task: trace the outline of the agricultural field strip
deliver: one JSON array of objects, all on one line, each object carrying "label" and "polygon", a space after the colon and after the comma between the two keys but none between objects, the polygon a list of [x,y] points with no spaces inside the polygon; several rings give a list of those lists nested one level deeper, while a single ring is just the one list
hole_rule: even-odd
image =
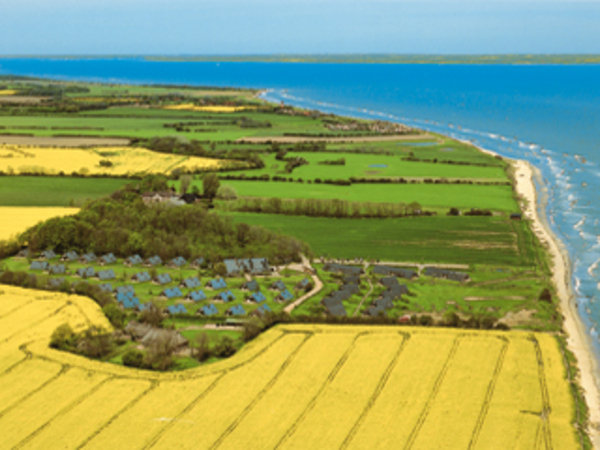
[{"label": "agricultural field strip", "polygon": [[[281,363],[275,363],[276,368],[272,378],[266,377],[267,381],[259,383],[263,387],[257,386],[257,391],[248,393],[248,398],[243,401],[241,405],[237,405],[241,410],[242,418],[239,414],[233,417],[233,422],[228,422],[229,426],[219,428],[221,434],[216,436],[217,440],[213,444],[214,447],[227,442],[227,438],[233,434],[239,427],[243,425],[246,418],[251,417],[253,410],[260,405],[265,398],[269,395],[269,391],[279,385],[280,382],[279,377],[284,376],[288,376],[287,370],[293,363],[293,359],[299,357],[303,352],[301,347],[311,340],[315,333],[322,335],[333,332],[326,329],[317,327],[309,327],[290,326],[283,327],[283,331],[274,339],[267,340],[266,348],[254,356],[264,355],[268,348],[272,348],[278,342],[284,343],[287,341],[283,348],[289,348],[293,355],[288,352],[290,351],[285,352],[282,362],[288,360],[284,367],[281,367]],[[361,401],[362,406],[359,411],[355,415],[354,419],[349,421],[343,430],[345,434],[332,437],[333,440],[343,439],[338,443],[338,447],[342,442],[347,442],[351,443],[353,439],[347,439],[349,432],[353,436],[362,428],[359,424],[363,419],[368,418],[368,414],[364,412],[366,406],[370,413],[371,408],[377,406],[377,401],[379,398],[383,399],[382,393],[387,387],[387,381],[391,375],[394,367],[398,366],[398,360],[405,344],[406,339],[404,336],[399,349],[397,344],[391,347],[393,351],[390,353],[389,357],[383,358],[384,364],[378,372],[380,375],[376,379],[375,384],[372,388],[365,390],[370,394]],[[380,330],[373,332],[369,332],[363,326],[360,334],[354,337],[353,344],[344,354],[334,369],[330,374],[326,382],[322,385],[314,399],[310,402],[305,410],[299,417],[300,426],[297,421],[295,426],[288,430],[287,436],[294,437],[295,430],[302,432],[302,422],[314,420],[309,413],[315,408],[318,412],[322,406],[328,404],[322,399],[335,392],[334,388],[336,383],[347,384],[340,381],[338,376],[342,371],[342,381],[345,372],[349,371],[348,367],[344,367],[349,359],[352,361],[351,357],[357,359],[356,355],[353,356],[354,348],[357,342],[362,346],[365,340],[358,337],[363,337],[366,339],[373,336],[388,339],[393,334],[388,332],[382,334]],[[123,413],[136,407],[134,406],[143,399],[146,393],[153,392],[156,387],[152,387],[151,389],[147,389],[136,398],[132,399],[120,408],[115,408],[114,412],[108,422],[108,426]],[[493,387],[495,387],[497,381],[496,379],[497,375],[494,375],[491,382],[486,379],[485,383],[483,396],[485,400],[484,404],[493,397]],[[235,369],[240,365],[231,365],[225,371],[221,377],[217,375],[219,371],[210,371],[216,378],[212,385],[212,393],[228,373],[236,373],[231,371]],[[134,382],[139,383],[141,377],[144,381],[146,386],[152,377],[147,377],[133,376],[123,376],[120,369],[116,375],[108,375],[111,379],[115,378],[122,379],[130,379]],[[448,360],[442,369],[441,378],[439,375],[436,385],[440,385],[443,381],[445,374],[448,370]],[[487,413],[487,409],[482,409],[476,421],[478,425],[486,423],[481,417]],[[43,389],[38,389],[25,397],[24,402],[39,394],[43,393]],[[166,438],[179,436],[181,434],[175,429],[169,433],[163,434]],[[99,425],[101,430],[96,430],[92,438],[97,435],[102,434],[102,430],[104,430],[107,424],[104,423]],[[497,374],[500,370],[498,364],[502,364],[496,361],[494,363],[491,371]],[[449,354],[453,355],[457,352],[458,340],[456,340]],[[190,378],[176,373],[174,379],[185,380]],[[60,372],[64,375],[72,370],[78,370],[76,367],[71,367]],[[430,394],[430,401],[428,401],[426,407],[421,414],[423,417],[425,411],[430,407],[432,397]],[[412,335],[420,335],[424,332],[408,329]],[[201,394],[203,402],[208,402],[207,397],[211,393],[205,394],[204,392]],[[61,377],[47,384],[50,388],[55,383],[59,382]],[[191,407],[188,412],[183,412],[181,418],[185,417],[195,408]],[[53,308],[48,308],[44,312],[51,315],[47,316],[49,317],[58,313],[49,313]],[[475,336],[482,335],[480,333],[465,333],[462,335]],[[62,355],[61,353],[50,351],[52,355],[57,354]],[[277,354],[282,352],[273,350],[271,353]],[[174,426],[179,426],[183,422],[176,422]],[[3,412],[3,417],[12,411]],[[163,444],[155,439],[154,443],[159,444]],[[291,341],[289,339],[293,336],[298,336]],[[130,374],[139,371],[126,371]],[[89,442],[90,438],[86,438],[85,442]],[[66,409],[63,413],[70,414]],[[38,326],[44,320],[37,322]],[[82,358],[74,357],[85,362]],[[172,378],[168,376],[158,378]],[[76,313],[81,314],[78,308]],[[541,349],[539,355],[543,356]],[[83,312],[87,308],[81,308]],[[90,371],[89,366],[85,370]],[[347,331],[342,328],[342,332]],[[265,341],[261,337],[260,341]],[[369,356],[367,352],[364,356]],[[34,353],[34,357],[39,356]],[[357,360],[362,361],[362,357]],[[373,381],[369,379],[369,384]],[[543,374],[543,365],[542,367],[542,376]],[[243,364],[248,363],[246,360]],[[199,409],[201,414],[202,408]],[[355,373],[355,370],[350,370]],[[433,396],[437,395],[434,392]],[[19,401],[19,404],[24,403]],[[548,437],[545,441],[548,442]],[[282,338],[287,337],[286,340]],[[266,343],[260,342],[264,345]],[[155,378],[155,385],[157,378]],[[346,446],[349,444],[343,444]],[[224,432],[220,430],[225,430]]]}]

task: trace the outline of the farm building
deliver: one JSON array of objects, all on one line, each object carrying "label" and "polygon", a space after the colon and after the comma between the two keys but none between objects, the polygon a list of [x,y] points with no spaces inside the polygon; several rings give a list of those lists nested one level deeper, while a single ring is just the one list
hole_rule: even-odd
[{"label": "farm building", "polygon": [[256,316],[261,317],[268,313],[272,312],[271,308],[265,303],[263,303],[251,313],[252,316]]},{"label": "farm building", "polygon": [[244,282],[240,289],[243,291],[248,291],[252,292],[260,290],[258,284],[256,280],[252,280],[250,281]]},{"label": "farm building", "polygon": [[180,287],[190,289],[196,288],[201,286],[201,284],[200,280],[196,277],[191,277],[184,280],[183,281],[180,285]]},{"label": "farm building", "polygon": [[116,279],[116,274],[115,276],[114,270],[110,269],[106,270],[105,270],[97,272],[95,277],[96,277],[101,281]]},{"label": "farm building", "polygon": [[66,269],[64,264],[58,264],[54,265],[49,265],[48,268],[48,273],[51,275],[66,274]]},{"label": "farm building", "polygon": [[222,292],[215,296],[214,298],[221,301],[228,302],[235,300],[236,298],[233,293],[229,290]]},{"label": "farm building", "polygon": [[211,316],[216,315],[220,312],[218,310],[214,304],[210,303],[210,304],[204,306],[199,309],[197,313],[206,316]]},{"label": "farm building", "polygon": [[249,296],[247,300],[251,302],[260,303],[266,301],[266,297],[265,296],[262,292],[258,291],[259,292],[255,292]]},{"label": "farm building", "polygon": [[51,250],[45,250],[47,251],[43,251],[39,256],[39,258],[43,259],[48,260],[55,258],[56,258],[57,255]]},{"label": "farm building", "polygon": [[162,265],[162,259],[157,255],[154,256],[147,259],[146,260],[143,265],[147,267],[153,267]]},{"label": "farm building", "polygon": [[286,285],[285,284],[282,280],[278,280],[274,282],[273,282],[269,288],[270,290],[281,291],[287,289]]},{"label": "farm building", "polygon": [[182,257],[180,256],[173,259],[167,263],[167,267],[174,268],[180,268],[187,264],[187,261]]},{"label": "farm building", "polygon": [[172,346],[180,348],[186,346],[188,342],[181,334],[173,330],[168,330],[154,327],[148,324],[140,323],[136,321],[130,321],[125,328],[125,332],[129,334],[135,340],[145,346],[149,346],[159,342],[171,341]]},{"label": "farm building", "polygon": [[92,252],[90,252],[80,257],[79,262],[83,264],[90,264],[95,261],[97,260],[97,259],[96,255]]},{"label": "farm building", "polygon": [[76,275],[82,278],[90,278],[95,276],[95,269],[92,267],[88,267],[86,268],[81,268],[76,271]]},{"label": "farm building", "polygon": [[220,278],[221,279],[213,279],[208,281],[206,285],[206,288],[213,290],[223,289],[227,288],[227,285],[224,279]]},{"label": "farm building", "polygon": [[113,286],[109,283],[104,283],[99,285],[99,288],[103,291],[108,293],[112,293],[113,291]]},{"label": "farm building", "polygon": [[282,291],[276,296],[275,301],[282,302],[284,302],[289,301],[293,299],[293,295],[286,289],[285,289]]},{"label": "farm building", "polygon": [[71,252],[68,252],[61,257],[61,261],[65,261],[72,262],[76,261],[79,259],[79,255],[75,252],[73,251],[69,251]]},{"label": "farm building", "polygon": [[470,276],[466,273],[461,272],[457,272],[445,269],[441,269],[433,267],[427,267],[424,273],[426,276],[430,276],[436,278],[447,279],[452,281],[465,282],[470,281]]},{"label": "farm building", "polygon": [[260,274],[269,273],[270,269],[267,258],[247,258],[245,259],[227,259],[223,261],[227,271],[227,276],[237,276],[243,273]]},{"label": "farm building", "polygon": [[237,316],[244,315],[247,313],[241,305],[235,305],[227,310],[225,314],[231,316]]},{"label": "farm building", "polygon": [[39,270],[44,271],[48,270],[49,267],[49,263],[44,261],[33,261],[30,266],[28,270]]},{"label": "farm building", "polygon": [[140,264],[143,262],[142,258],[138,255],[133,255],[135,256],[131,256],[125,259],[124,264],[125,266],[130,267]]},{"label": "farm building", "polygon": [[174,288],[169,288],[164,290],[160,293],[160,297],[167,299],[171,299],[176,298],[183,297],[183,294],[179,288],[180,287],[172,287]]},{"label": "farm building", "polygon": [[109,253],[100,257],[97,262],[102,266],[110,264],[113,264],[117,262],[117,258],[115,257],[113,253]]},{"label": "farm building", "polygon": [[[175,192],[171,191],[164,191],[162,192],[146,192],[142,194],[142,199],[146,204],[169,203],[180,202],[179,196]],[[183,201],[180,203],[185,204]]]},{"label": "farm building", "polygon": [[195,301],[193,302],[198,302],[207,299],[207,297],[203,291],[201,290],[196,290],[198,291],[193,291],[189,293],[186,297],[186,299],[191,300]]},{"label": "farm building", "polygon": [[167,273],[163,273],[165,274],[160,274],[156,276],[153,282],[156,284],[161,285],[163,285],[168,284],[172,282],[172,280],[169,274]]},{"label": "farm building", "polygon": [[414,279],[418,277],[418,273],[415,271],[410,269],[395,267],[380,265],[376,265],[373,269],[373,274],[379,275],[390,276],[394,276],[410,280]]},{"label": "farm building", "polygon": [[141,272],[133,275],[131,278],[132,281],[140,283],[150,282],[151,281],[151,277],[149,273],[147,272]]},{"label": "farm building", "polygon": [[332,263],[328,263],[323,266],[323,270],[328,272],[337,273],[350,276],[359,276],[365,272],[361,266],[354,266],[344,265]]},{"label": "farm building", "polygon": [[188,314],[187,310],[183,304],[177,304],[175,305],[171,305],[166,308],[165,312],[171,315],[178,314]]},{"label": "farm building", "polygon": [[203,257],[200,257],[193,260],[190,265],[191,268],[198,269],[203,265],[205,261]]}]

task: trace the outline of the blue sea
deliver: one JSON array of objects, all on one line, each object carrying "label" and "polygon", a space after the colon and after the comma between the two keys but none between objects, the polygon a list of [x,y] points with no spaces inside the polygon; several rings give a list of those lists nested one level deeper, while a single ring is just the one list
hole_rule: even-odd
[{"label": "blue sea", "polygon": [[537,167],[542,174],[541,191],[548,192],[546,212],[550,225],[568,250],[572,266],[572,280],[579,312],[600,356],[598,332],[600,321],[600,209],[598,204],[600,189],[600,66],[560,66],[390,65],[328,64],[152,62],[136,59],[49,60],[39,59],[0,59],[0,73],[39,76],[67,80],[82,80],[115,83],[151,83],[249,87],[265,89],[263,97],[269,100],[346,115],[397,121],[472,142],[507,157],[525,159]]}]

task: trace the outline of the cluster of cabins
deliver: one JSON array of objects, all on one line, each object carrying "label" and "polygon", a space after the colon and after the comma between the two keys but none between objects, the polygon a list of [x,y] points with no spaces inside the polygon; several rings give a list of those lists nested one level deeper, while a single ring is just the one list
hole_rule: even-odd
[{"label": "cluster of cabins", "polygon": [[[131,282],[138,284],[149,283],[165,287],[160,293],[159,298],[166,300],[184,299],[196,303],[210,299],[203,289],[211,291],[221,291],[210,297],[213,301],[228,303],[235,301],[236,297],[228,287],[226,280],[222,278],[210,279],[203,287],[199,278],[194,276],[184,279],[178,286],[166,287],[174,281],[169,273],[162,273],[152,277],[148,271],[141,270],[131,276]],[[81,256],[72,250],[59,257],[52,250],[42,252],[38,257],[40,259],[32,262],[29,269],[33,271],[43,271],[53,275],[68,274],[64,262],[78,262],[84,264],[97,264],[101,266],[117,263],[117,259],[112,253],[98,257],[93,252]],[[114,269],[97,270],[91,266],[77,269],[73,275],[86,279],[97,279],[102,282],[99,287],[104,291],[112,294],[123,309],[142,311],[148,307],[139,300],[132,285],[113,287],[109,282],[117,279]],[[224,261],[228,276],[237,276],[249,273],[255,275],[269,274],[271,270],[267,258],[249,258],[245,259],[228,259]],[[151,267],[165,266],[171,268],[181,268],[189,264],[184,257],[173,258],[165,264],[159,256],[154,256],[144,260],[137,254],[124,259],[124,265],[128,267],[140,266]],[[267,297],[262,293],[256,280],[249,280],[243,284],[241,290],[249,293],[244,300],[249,303],[259,304],[252,314],[262,315],[272,310],[266,303]],[[280,279],[271,284],[269,289],[278,292],[275,301],[287,302],[295,298]],[[172,315],[189,313],[183,302],[166,307],[165,312]],[[220,313],[214,304],[210,303],[199,308],[198,313],[205,316],[213,316]],[[226,315],[237,316],[248,314],[243,306],[238,304],[233,306],[226,311]],[[190,263],[190,268],[200,268],[204,263],[204,258],[197,258]],[[65,281],[57,278],[49,280],[58,287]],[[310,283],[307,278],[299,282],[299,287],[304,288]],[[29,252],[25,249],[18,256],[27,258]],[[53,264],[48,261],[60,258],[60,263]],[[181,289],[189,290],[186,295]]]},{"label": "cluster of cabins", "polygon": [[[409,294],[408,285],[400,283],[400,279],[413,280],[419,277],[418,273],[413,269],[381,265],[374,265],[372,273],[381,276],[378,283],[385,288],[364,312],[365,316],[374,317],[385,316],[389,310],[394,309],[394,302],[402,300],[402,296]],[[342,317],[348,315],[343,302],[360,291],[360,276],[365,272],[361,266],[345,265],[334,263],[326,263],[323,268],[326,271],[342,275],[342,284],[340,288],[322,300],[326,313],[332,316]],[[426,276],[460,282],[467,282],[471,279],[468,274],[451,270],[429,267],[423,272]]]}]

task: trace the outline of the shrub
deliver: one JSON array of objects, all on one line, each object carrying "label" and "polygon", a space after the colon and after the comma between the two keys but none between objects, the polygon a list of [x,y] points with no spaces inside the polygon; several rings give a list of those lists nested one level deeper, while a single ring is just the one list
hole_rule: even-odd
[{"label": "shrub", "polygon": [[142,351],[132,348],[130,348],[123,354],[122,361],[125,366],[139,368],[143,368],[145,365],[145,355]]},{"label": "shrub", "polygon": [[233,355],[237,350],[234,341],[231,337],[227,336],[223,336],[215,347],[215,354],[220,357],[224,358]]},{"label": "shrub", "polygon": [[72,350],[76,342],[76,336],[69,324],[63,324],[56,329],[51,336],[50,347],[61,350]]},{"label": "shrub", "polygon": [[104,313],[110,322],[115,328],[120,329],[124,327],[125,323],[126,313],[120,309],[117,305],[113,303],[108,303],[103,309]]}]

